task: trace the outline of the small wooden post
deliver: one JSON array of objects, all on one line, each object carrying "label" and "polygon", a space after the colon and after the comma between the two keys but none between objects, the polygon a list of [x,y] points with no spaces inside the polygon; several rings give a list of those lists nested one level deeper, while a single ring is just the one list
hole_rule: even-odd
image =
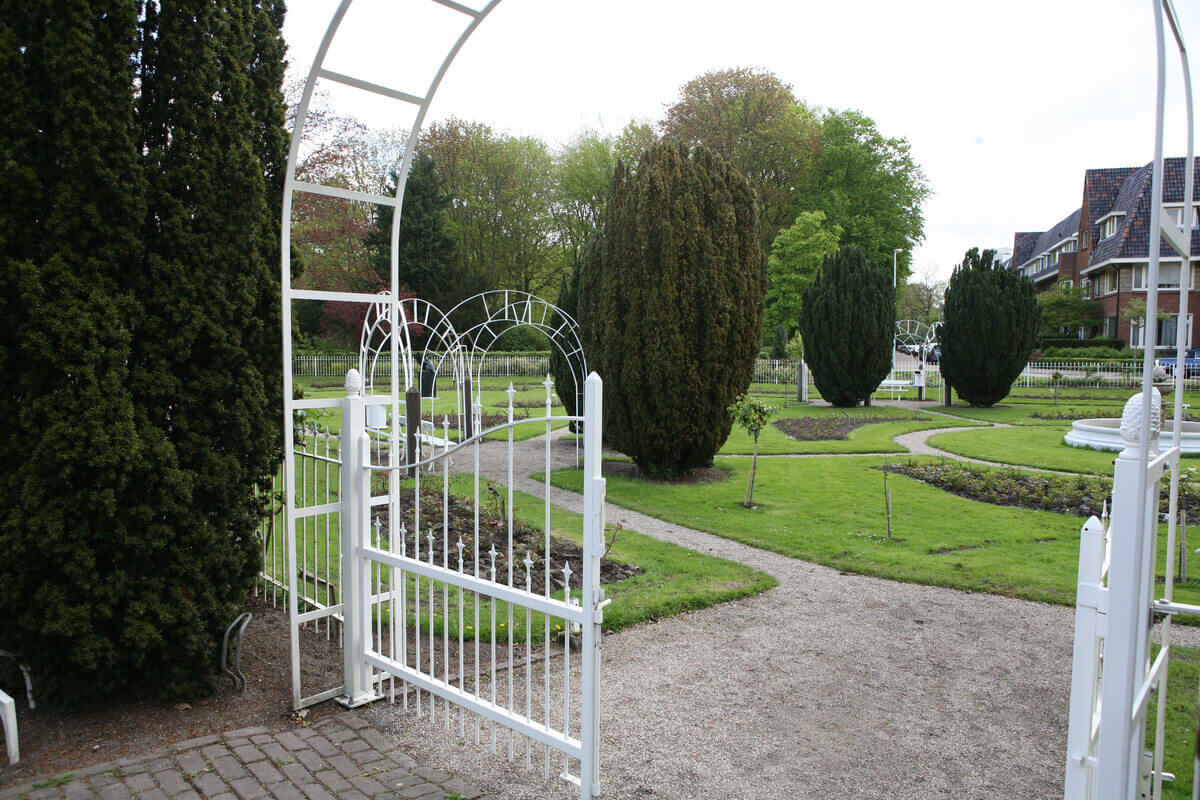
[{"label": "small wooden post", "polygon": [[[405,423],[406,441],[406,462],[411,465],[420,461],[417,436],[420,428],[421,406],[421,394],[418,385],[410,388],[406,391],[405,400],[406,419]],[[415,467],[410,466],[407,471],[407,476],[412,477],[417,472]]]},{"label": "small wooden post", "polygon": [[892,540],[891,513],[891,497],[887,479],[888,473],[885,465],[883,472],[883,478],[885,498],[886,523],[887,527],[887,540]]}]

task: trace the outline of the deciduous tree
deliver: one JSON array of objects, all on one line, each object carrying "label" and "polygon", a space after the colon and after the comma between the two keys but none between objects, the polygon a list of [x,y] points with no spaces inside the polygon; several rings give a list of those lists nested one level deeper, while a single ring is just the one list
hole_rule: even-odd
[{"label": "deciduous tree", "polygon": [[826,224],[824,212],[803,212],[796,219],[793,225],[782,230],[773,242],[767,262],[769,285],[766,297],[765,325],[772,327],[783,326],[790,334],[799,324],[803,291],[812,281],[826,256],[837,251],[841,232],[840,226]]}]

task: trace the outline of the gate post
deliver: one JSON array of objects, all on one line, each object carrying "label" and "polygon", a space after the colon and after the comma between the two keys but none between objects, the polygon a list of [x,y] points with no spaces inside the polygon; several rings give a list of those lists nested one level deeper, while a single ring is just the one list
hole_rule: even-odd
[{"label": "gate post", "polygon": [[1067,743],[1067,761],[1063,795],[1071,800],[1090,797],[1095,785],[1094,773],[1097,764],[1092,741],[1092,732],[1099,686],[1099,640],[1108,608],[1107,590],[1104,584],[1104,569],[1106,524],[1093,515],[1082,527],[1079,552],[1077,593]]},{"label": "gate post", "polygon": [[802,357],[797,364],[797,393],[796,398],[798,402],[805,403],[809,402],[808,381],[807,366]]},{"label": "gate post", "polygon": [[354,368],[346,374],[345,386],[347,395],[342,404],[341,454],[341,488],[340,497],[342,508],[340,524],[341,594],[343,605],[343,644],[345,680],[344,695],[338,701],[351,709],[376,700],[371,684],[371,670],[364,657],[370,628],[371,608],[370,595],[370,564],[361,551],[370,527],[369,513],[370,477],[367,467],[370,452],[365,427],[366,408],[361,375]]},{"label": "gate post", "polygon": [[581,598],[589,615],[582,630],[582,674],[581,737],[582,753],[580,769],[581,800],[590,800],[599,794],[599,688],[600,646],[603,609],[608,603],[600,586],[600,561],[605,549],[605,510],[606,483],[601,473],[602,379],[593,371],[585,381],[584,404],[584,502],[583,569]]}]

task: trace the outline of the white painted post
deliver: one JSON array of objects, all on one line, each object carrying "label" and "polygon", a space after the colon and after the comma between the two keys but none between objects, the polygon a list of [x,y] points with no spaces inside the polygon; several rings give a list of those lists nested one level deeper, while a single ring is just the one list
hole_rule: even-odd
[{"label": "white painted post", "polygon": [[1096,760],[1092,751],[1092,728],[1099,685],[1099,638],[1102,634],[1103,619],[1107,612],[1107,590],[1103,584],[1104,537],[1105,525],[1093,515],[1085,522],[1081,532],[1069,715],[1065,793],[1065,798],[1087,798],[1093,795]]},{"label": "white painted post", "polygon": [[355,368],[347,373],[345,385],[347,393],[342,406],[341,455],[341,593],[344,619],[343,636],[345,695],[338,701],[351,709],[376,699],[371,684],[371,670],[365,659],[371,619],[370,596],[370,562],[362,555],[362,546],[367,540],[370,524],[368,456],[370,451],[365,426],[365,404],[362,392],[362,378]]},{"label": "white painted post", "polygon": [[583,567],[581,599],[592,614],[582,627],[581,732],[582,753],[580,773],[581,800],[590,800],[599,794],[599,681],[601,628],[606,601],[600,583],[600,561],[605,549],[605,511],[606,483],[601,473],[602,380],[594,371],[585,382],[584,405],[584,506]]},{"label": "white painted post", "polygon": [[1126,445],[1114,464],[1112,524],[1110,530],[1109,602],[1101,700],[1102,715],[1097,752],[1097,800],[1125,800],[1138,796],[1145,739],[1143,714],[1134,716],[1135,695],[1145,676],[1149,626],[1153,564],[1146,561],[1153,558],[1159,490],[1156,479],[1148,482],[1139,462],[1140,438],[1150,431],[1149,452],[1158,454],[1158,428],[1142,426],[1133,409],[1142,405],[1140,395],[1130,399],[1122,425]]},{"label": "white painted post", "polygon": [[808,378],[808,369],[805,361],[801,358],[798,364],[797,371],[797,378],[798,382],[797,393],[797,401],[804,403],[809,402]]}]

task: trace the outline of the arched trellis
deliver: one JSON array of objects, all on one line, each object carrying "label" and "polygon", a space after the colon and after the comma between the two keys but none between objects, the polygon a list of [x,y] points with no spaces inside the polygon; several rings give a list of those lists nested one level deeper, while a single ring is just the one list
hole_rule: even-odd
[{"label": "arched trellis", "polygon": [[916,320],[907,319],[897,321],[895,325],[895,343],[901,345],[927,347],[932,340],[933,328],[929,324]]},{"label": "arched trellis", "polygon": [[[497,341],[514,328],[530,328],[543,333],[568,364],[575,386],[576,408],[582,408],[583,386],[588,372],[587,363],[580,337],[578,323],[571,315],[540,297],[526,292],[513,290],[493,290],[476,295],[461,302],[446,314],[450,319],[473,310],[482,310],[484,318],[461,331],[454,352],[465,355],[467,372],[476,386],[480,385],[485,360]],[[438,375],[449,353],[445,353],[436,364]]]},{"label": "arched trellis", "polygon": [[[421,366],[432,351],[439,353],[439,364],[448,357],[453,368],[453,376],[457,385],[466,373],[464,356],[459,349],[460,337],[447,314],[428,301],[415,297],[401,299],[398,305],[401,322],[399,374],[404,383],[397,388],[402,392],[418,385]],[[364,391],[369,394],[373,392],[380,357],[391,350],[391,317],[392,303],[390,293],[384,292],[379,294],[379,301],[368,309],[360,336],[359,369],[364,381]],[[425,344],[419,355],[413,345],[414,328],[420,331],[417,335],[425,337]]]}]

